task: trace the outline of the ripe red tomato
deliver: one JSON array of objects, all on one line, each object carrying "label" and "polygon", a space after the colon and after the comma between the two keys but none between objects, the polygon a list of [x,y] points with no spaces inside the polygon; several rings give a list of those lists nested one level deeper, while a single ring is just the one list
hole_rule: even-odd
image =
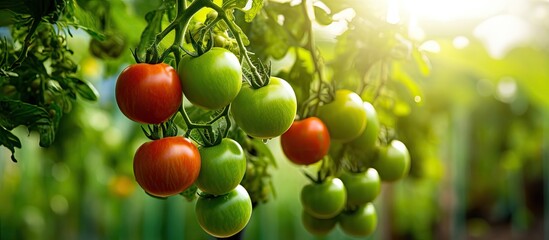
[{"label": "ripe red tomato", "polygon": [[242,85],[242,69],[238,58],[231,52],[223,48],[215,47],[205,53],[197,57],[193,57],[189,55],[184,56],[179,64],[178,69],[182,85],[182,89],[186,98],[194,105],[210,110],[218,109],[227,106],[236,97],[240,90]]},{"label": "ripe red tomato", "polygon": [[242,230],[250,220],[252,212],[252,206],[251,199],[245,188],[239,185],[237,187],[227,194],[219,196],[207,195],[200,196],[197,201],[195,207],[195,211],[198,222],[202,229],[212,236],[219,238],[227,238],[236,234]]},{"label": "ripe red tomato", "polygon": [[332,139],[343,143],[351,141],[361,135],[365,128],[367,122],[366,111],[363,105],[363,102],[359,95],[349,90],[343,89],[337,90],[333,101],[319,107],[318,110],[318,117],[325,123],[329,130],[330,136]]},{"label": "ripe red tomato", "polygon": [[295,93],[291,85],[284,80],[276,77],[271,77],[269,84],[258,89],[254,89],[250,85],[246,84],[242,87],[239,93],[231,105],[231,113],[237,125],[249,135],[258,138],[267,139],[279,136],[289,129],[294,120],[297,109],[297,101]]},{"label": "ripe red tomato", "polygon": [[214,195],[222,195],[227,193],[234,189],[242,180],[246,171],[246,157],[244,151],[238,142],[229,138],[223,138],[220,144],[208,147],[200,147],[199,150],[201,158],[201,167],[199,175],[196,181],[196,186],[202,191]]},{"label": "ripe red tomato", "polygon": [[117,103],[121,111],[125,116],[134,121],[145,124],[158,124],[164,122],[177,112],[182,102],[182,92],[179,77],[175,69],[169,65],[164,63],[153,64],[141,63],[131,65],[122,71],[119,76],[116,85],[115,93]]},{"label": "ripe red tomato", "polygon": [[304,186],[301,192],[301,202],[305,211],[312,216],[321,219],[329,219],[338,215],[344,208],[346,204],[346,190],[341,180],[337,178],[329,178],[320,183],[312,183]]},{"label": "ripe red tomato", "polygon": [[388,146],[381,147],[378,157],[377,161],[374,162],[374,168],[377,170],[382,181],[395,181],[400,179],[407,175],[409,171],[410,167],[410,156],[407,148],[404,143],[398,140],[392,140]]},{"label": "ripe red tomato", "polygon": [[296,164],[303,165],[307,165],[315,163],[322,159],[328,152],[330,145],[330,136],[327,128],[319,118],[315,117],[311,117],[303,120],[294,121],[290,128],[283,134],[281,136],[281,144],[283,151],[289,160]]},{"label": "ripe red tomato", "polygon": [[148,193],[154,196],[165,197],[177,194],[183,191],[191,185],[192,185],[199,175],[201,162],[198,148],[187,138],[177,137],[169,137],[144,143],[138,148],[134,158],[133,167],[136,180],[143,189]]},{"label": "ripe red tomato", "polygon": [[348,212],[343,212],[339,217],[339,225],[342,231],[347,234],[357,237],[365,237],[371,235],[375,230],[377,226],[377,214],[374,205],[370,202],[354,211]]}]

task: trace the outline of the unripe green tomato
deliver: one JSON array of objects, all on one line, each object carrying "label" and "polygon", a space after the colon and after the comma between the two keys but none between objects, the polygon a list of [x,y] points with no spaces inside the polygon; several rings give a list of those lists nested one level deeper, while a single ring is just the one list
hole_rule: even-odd
[{"label": "unripe green tomato", "polygon": [[305,211],[303,211],[302,214],[302,222],[306,230],[310,233],[316,236],[324,236],[331,232],[335,227],[337,223],[337,217],[332,218],[328,219],[320,219],[313,216],[309,214]]},{"label": "unripe green tomato", "polygon": [[375,230],[377,226],[377,214],[374,206],[372,203],[368,203],[354,211],[350,212],[346,212],[342,213],[339,217],[339,225],[342,231],[347,234],[352,236],[359,237],[365,237],[371,235]]},{"label": "unripe green tomato", "polygon": [[344,208],[346,204],[346,190],[342,181],[338,178],[329,178],[320,183],[312,183],[304,186],[301,192],[301,202],[305,211],[312,216],[321,219],[328,219],[336,217]]},{"label": "unripe green tomato", "polygon": [[231,104],[231,113],[237,125],[250,136],[263,139],[273,138],[279,136],[289,129],[293,122],[297,111],[297,101],[295,93],[290,84],[281,78],[271,77],[269,84],[263,87],[256,89],[247,84],[243,86],[238,95]]},{"label": "unripe green tomato", "polygon": [[251,199],[245,188],[239,185],[236,188],[227,194],[219,196],[200,196],[197,201],[195,207],[195,211],[198,222],[202,229],[212,236],[219,238],[227,238],[236,234],[242,230],[250,220],[252,212],[252,206]]},{"label": "unripe green tomato", "polygon": [[376,110],[372,104],[368,102],[364,102],[363,105],[366,112],[367,123],[365,128],[361,135],[356,138],[350,142],[349,141],[349,146],[358,150],[367,152],[373,149],[376,143],[379,133],[380,129],[380,125]]},{"label": "unripe green tomato", "polygon": [[325,124],[328,128],[330,136],[333,140],[343,142],[348,142],[356,138],[361,135],[365,128],[367,123],[366,112],[365,108],[364,108],[362,99],[355,93],[349,90],[343,89],[337,90],[333,101],[319,107],[318,110],[318,116]]},{"label": "unripe green tomato", "polygon": [[357,173],[345,171],[339,177],[344,184],[347,192],[347,207],[354,207],[361,206],[369,202],[372,202],[379,194],[381,190],[381,181],[378,173],[374,168],[370,168],[364,172],[359,172]]},{"label": "unripe green tomato", "polygon": [[246,158],[243,149],[235,140],[227,138],[223,138],[220,144],[208,147],[200,147],[199,150],[201,158],[201,165],[200,172],[195,183],[201,191],[214,195],[222,195],[229,192],[239,185],[246,171]]},{"label": "unripe green tomato", "polygon": [[385,147],[381,147],[377,161],[374,162],[374,168],[377,170],[382,181],[395,181],[400,179],[407,175],[409,171],[410,167],[410,156],[407,148],[401,141],[397,140],[392,140],[389,145]]},{"label": "unripe green tomato", "polygon": [[178,68],[178,72],[181,82],[181,87],[185,96],[192,104],[208,110],[214,110],[222,108],[230,104],[240,91],[242,84],[242,69],[238,58],[231,52],[223,48],[214,47],[205,53],[197,57],[187,55],[181,59]]}]

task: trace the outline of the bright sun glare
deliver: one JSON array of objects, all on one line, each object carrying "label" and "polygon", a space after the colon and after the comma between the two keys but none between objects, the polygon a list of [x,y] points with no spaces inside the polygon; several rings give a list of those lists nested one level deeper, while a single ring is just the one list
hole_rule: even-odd
[{"label": "bright sun glare", "polygon": [[405,8],[403,9],[418,18],[427,20],[442,21],[460,20],[467,19],[484,18],[500,11],[508,6],[512,0],[411,0],[388,0],[391,1],[396,1]]}]

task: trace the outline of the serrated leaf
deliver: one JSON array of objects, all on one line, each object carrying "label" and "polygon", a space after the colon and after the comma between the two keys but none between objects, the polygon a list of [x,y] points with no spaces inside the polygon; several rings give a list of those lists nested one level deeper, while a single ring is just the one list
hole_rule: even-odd
[{"label": "serrated leaf", "polygon": [[328,25],[332,23],[333,21],[333,20],[330,14],[324,9],[317,6],[314,6],[314,10],[315,18],[318,23],[322,25]]},{"label": "serrated leaf", "polygon": [[62,113],[60,109],[56,109],[56,115],[52,120],[47,110],[41,107],[15,100],[0,100],[0,126],[8,130],[11,130],[16,127],[22,125],[26,126],[31,131],[38,131],[40,135],[40,146],[45,147],[49,146],[55,138],[55,131],[58,125]]},{"label": "serrated leaf", "polygon": [[21,143],[18,137],[13,134],[9,131],[5,129],[2,127],[0,127],[0,146],[3,146],[7,148],[11,151],[12,155],[11,156],[12,161],[17,162],[14,156],[15,152],[15,148],[21,148]]}]

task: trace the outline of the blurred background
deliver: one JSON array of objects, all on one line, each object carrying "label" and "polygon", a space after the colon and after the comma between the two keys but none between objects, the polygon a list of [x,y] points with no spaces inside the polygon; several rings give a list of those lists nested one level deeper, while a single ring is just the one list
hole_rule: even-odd
[{"label": "blurred background", "polygon": [[[387,0],[382,2],[387,8],[387,22],[397,22],[403,17],[409,20],[409,35],[420,42],[432,67],[430,75],[412,74],[423,96],[414,103],[404,106],[395,123],[399,136],[410,150],[412,162],[411,172],[407,178],[391,184],[384,183],[382,193],[375,201],[380,223],[372,239],[549,239],[549,173],[549,33],[549,0]],[[103,60],[91,55],[88,46],[90,40],[87,34],[76,31],[69,43],[79,64],[81,77],[91,81],[100,93],[100,100],[94,103],[80,102],[62,120],[54,145],[48,148],[38,148],[38,137],[23,128],[16,129],[24,147],[16,152],[18,163],[11,162],[8,149],[0,148],[0,239],[212,239],[199,228],[194,213],[194,205],[179,196],[161,200],[147,196],[134,181],[132,166],[133,153],[145,140],[139,125],[127,119],[119,112],[113,96],[116,77],[121,70],[133,61],[129,53],[119,59]],[[271,171],[275,197],[254,209],[252,218],[244,233],[244,239],[353,239],[337,229],[325,237],[316,237],[306,232],[301,223],[300,190],[308,181],[299,168],[289,162],[282,154],[278,138],[266,142],[275,155],[277,167]],[[143,17],[156,1],[113,1],[112,10],[120,13],[114,21],[127,21],[133,24],[119,24],[129,46],[134,46],[145,23]],[[329,39],[339,25],[333,25],[330,29],[318,26],[319,39]],[[275,61],[272,69],[283,68],[284,61]],[[330,43],[318,45],[329,49]]]}]

